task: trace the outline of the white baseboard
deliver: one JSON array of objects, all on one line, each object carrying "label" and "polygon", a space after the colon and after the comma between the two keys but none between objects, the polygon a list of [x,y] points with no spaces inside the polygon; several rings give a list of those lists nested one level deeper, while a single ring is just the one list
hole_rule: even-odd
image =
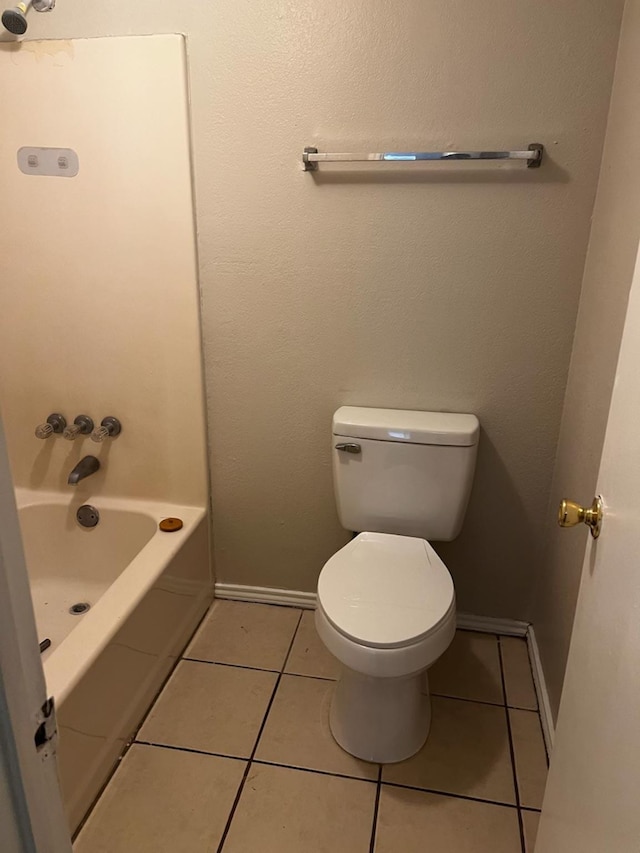
[{"label": "white baseboard", "polygon": [[[549,754],[553,745],[554,727],[550,704],[539,652],[533,627],[527,622],[502,618],[479,616],[463,613],[457,613],[457,627],[466,630],[526,638],[528,645],[546,745]],[[316,609],[316,594],[312,592],[224,583],[215,583],[215,598],[269,604],[309,609]]]},{"label": "white baseboard", "polygon": [[485,633],[489,633],[520,637],[526,637],[529,626],[529,623],[511,619],[479,616],[463,613],[457,613],[457,628],[465,630],[472,630]]},{"label": "white baseboard", "polygon": [[[275,588],[222,583],[215,583],[215,597],[223,599],[272,604],[312,609],[316,607],[316,593]],[[457,613],[457,627],[466,630],[473,630],[481,632],[523,637],[527,636],[528,623],[515,620],[478,616],[462,613]]]},{"label": "white baseboard", "polygon": [[273,604],[308,609],[316,609],[316,593],[273,588],[222,583],[215,583],[215,598],[249,602]]},{"label": "white baseboard", "polygon": [[540,714],[545,742],[549,757],[553,747],[555,729],[549,696],[534,628],[531,624],[527,633],[527,640],[535,687],[538,700]]}]

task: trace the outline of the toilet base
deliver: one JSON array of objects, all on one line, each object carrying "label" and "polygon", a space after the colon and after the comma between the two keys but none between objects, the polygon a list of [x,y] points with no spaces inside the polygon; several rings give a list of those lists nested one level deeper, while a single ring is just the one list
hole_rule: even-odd
[{"label": "toilet base", "polygon": [[392,763],[401,761],[410,757],[420,750],[428,737],[431,719],[431,710],[426,671],[398,678],[386,678],[372,677],[343,667],[340,679],[336,685],[330,711],[330,729],[335,740],[344,750],[358,758],[375,763]]}]

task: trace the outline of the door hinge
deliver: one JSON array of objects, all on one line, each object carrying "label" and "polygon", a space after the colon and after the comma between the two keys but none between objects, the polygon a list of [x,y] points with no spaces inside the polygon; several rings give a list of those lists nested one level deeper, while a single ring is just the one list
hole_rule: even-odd
[{"label": "door hinge", "polygon": [[43,760],[51,758],[56,755],[57,747],[57,723],[55,705],[53,696],[45,701],[41,708],[36,715],[36,723],[37,727],[35,732],[34,739],[36,750],[39,755]]}]

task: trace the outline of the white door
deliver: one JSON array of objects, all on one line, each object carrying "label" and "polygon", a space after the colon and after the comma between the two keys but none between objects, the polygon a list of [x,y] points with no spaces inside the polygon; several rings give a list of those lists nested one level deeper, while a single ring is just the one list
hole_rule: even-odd
[{"label": "white door", "polygon": [[[633,279],[597,486],[605,504],[601,536],[588,544],[551,764],[535,853],[639,853],[640,844],[640,254]],[[578,535],[575,529],[566,535]]]},{"label": "white door", "polygon": [[0,850],[4,853],[71,853],[69,834],[63,812],[56,771],[55,752],[55,716],[48,703],[30,594],[2,425],[0,420]]}]

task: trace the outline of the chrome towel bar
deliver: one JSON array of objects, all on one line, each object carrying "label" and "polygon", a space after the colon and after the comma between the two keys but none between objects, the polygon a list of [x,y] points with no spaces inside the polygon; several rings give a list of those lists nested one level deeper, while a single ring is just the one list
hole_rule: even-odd
[{"label": "chrome towel bar", "polygon": [[320,153],[316,147],[305,147],[303,155],[303,170],[308,171],[316,171],[320,162],[362,162],[373,161],[400,162],[468,160],[526,160],[528,168],[538,168],[541,164],[544,152],[544,146],[539,143],[531,143],[526,150],[496,151],[456,151],[434,152],[396,152],[374,153]]}]

